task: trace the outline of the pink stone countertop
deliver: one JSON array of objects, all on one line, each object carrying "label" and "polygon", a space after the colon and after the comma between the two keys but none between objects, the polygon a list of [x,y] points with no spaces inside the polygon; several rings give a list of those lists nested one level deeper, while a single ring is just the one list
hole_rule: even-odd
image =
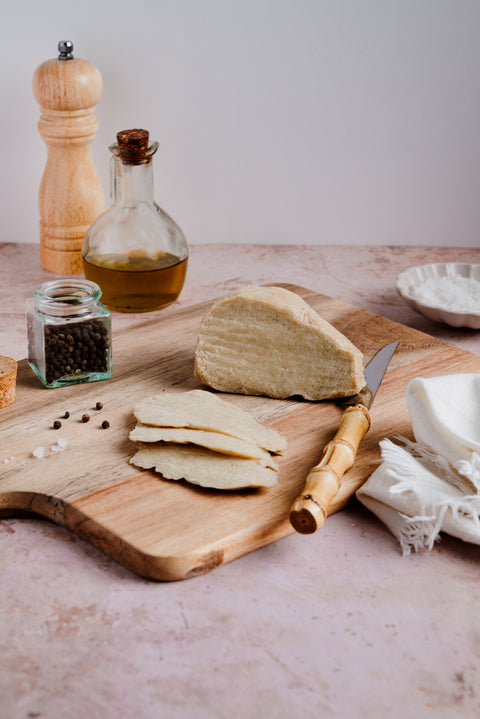
[{"label": "pink stone countertop", "polygon": [[[429,552],[402,557],[397,542],[374,516],[354,501],[349,508],[330,517],[321,532],[307,537],[295,534],[192,580],[161,584],[141,579],[68,531],[40,519],[0,519],[0,578],[2,605],[0,624],[0,718],[5,719],[111,719],[289,719],[438,718],[480,717],[480,548],[446,536]],[[427,262],[460,261],[480,263],[480,250],[404,247],[264,246],[193,245],[186,285],[178,303],[164,313],[215,297],[244,284],[288,282],[304,286],[383,315],[480,354],[480,332],[454,329],[436,324],[411,310],[395,292],[395,280],[399,270]],[[37,245],[0,244],[0,354],[22,358],[27,353],[23,304],[38,283],[54,277],[40,269]],[[114,315],[114,329],[144,319],[146,315]]]}]

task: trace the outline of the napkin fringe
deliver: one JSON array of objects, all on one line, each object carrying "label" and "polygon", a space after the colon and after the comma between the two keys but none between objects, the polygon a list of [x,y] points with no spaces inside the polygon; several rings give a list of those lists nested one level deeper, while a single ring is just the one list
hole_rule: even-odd
[{"label": "napkin fringe", "polygon": [[409,555],[412,551],[417,552],[426,548],[430,550],[436,541],[440,541],[440,530],[438,526],[438,522],[434,522],[432,518],[428,517],[411,517],[401,514],[405,521],[399,529],[398,537],[403,556]]},{"label": "napkin fringe", "polygon": [[480,498],[476,495],[470,495],[457,500],[445,500],[437,505],[433,515],[419,515],[413,517],[400,513],[404,521],[399,530],[398,538],[400,542],[403,556],[410,554],[412,550],[417,552],[424,548],[431,550],[436,542],[440,541],[440,533],[444,524],[446,514],[450,510],[454,520],[468,520],[474,524],[476,530],[480,532]]},{"label": "napkin fringe", "polygon": [[[435,542],[440,541],[440,533],[445,523],[446,515],[450,510],[453,520],[468,520],[474,524],[476,530],[480,532],[480,494],[475,483],[459,475],[446,459],[435,453],[424,444],[411,441],[401,435],[394,438],[404,446],[402,447],[387,439],[380,441],[382,459],[388,464],[390,476],[396,481],[389,488],[389,495],[398,495],[410,492],[414,495],[419,513],[413,516],[399,512],[402,522],[398,528],[398,535],[403,555],[409,555],[412,550],[416,552],[426,548],[431,550]],[[418,482],[418,461],[429,474],[436,484],[444,482],[452,488],[449,497],[432,499],[434,493],[422,491],[423,484]],[[465,462],[471,472],[471,477],[476,481],[477,466],[480,467],[480,458],[475,454],[471,462]],[[426,500],[427,495],[431,501]]]}]

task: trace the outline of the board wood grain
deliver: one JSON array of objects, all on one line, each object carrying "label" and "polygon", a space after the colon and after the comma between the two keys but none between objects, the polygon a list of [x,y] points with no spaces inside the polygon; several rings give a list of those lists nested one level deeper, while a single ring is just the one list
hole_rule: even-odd
[{"label": "board wood grain", "polygon": [[[161,479],[154,471],[140,471],[128,463],[136,448],[127,436],[135,423],[132,409],[140,400],[163,391],[178,392],[201,387],[193,375],[195,345],[200,323],[212,303],[206,302],[162,317],[161,313],[132,327],[117,332],[113,315],[113,375],[111,380],[48,390],[42,387],[24,359],[19,364],[15,403],[0,411],[0,516],[41,516],[68,528],[135,572],[153,580],[175,580],[191,578],[294,532],[288,520],[290,505],[301,490],[308,472],[321,458],[323,446],[334,436],[342,411],[333,401],[309,402],[295,398],[284,400],[226,394],[220,395],[286,436],[289,448],[279,460],[279,484],[269,489],[226,492]],[[412,435],[404,390],[412,377],[480,371],[480,357],[405,326],[346,303],[297,286],[281,284],[300,295],[360,348],[367,363],[379,348],[395,339],[400,342],[371,410],[372,427],[361,443],[354,466],[343,478],[339,493],[330,506],[330,515],[344,508],[358,487],[370,476],[379,458],[378,442],[385,436]],[[299,542],[314,541],[315,535],[297,536]],[[32,452],[42,446],[45,455],[37,459]],[[52,428],[57,418],[63,423],[59,431]],[[88,412],[91,421],[82,423],[81,416]],[[107,430],[100,426],[105,418],[111,424]],[[60,437],[68,444],[57,450]],[[103,409],[95,410],[97,401],[103,402]]]}]

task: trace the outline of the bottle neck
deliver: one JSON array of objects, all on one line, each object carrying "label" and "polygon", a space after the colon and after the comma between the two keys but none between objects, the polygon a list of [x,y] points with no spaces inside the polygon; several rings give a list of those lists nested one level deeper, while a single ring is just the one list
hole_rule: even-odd
[{"label": "bottle neck", "polygon": [[113,157],[112,200],[115,204],[130,205],[141,203],[146,203],[151,204],[154,202],[153,191],[153,165],[151,161],[137,165],[132,165],[124,164],[119,157]]}]

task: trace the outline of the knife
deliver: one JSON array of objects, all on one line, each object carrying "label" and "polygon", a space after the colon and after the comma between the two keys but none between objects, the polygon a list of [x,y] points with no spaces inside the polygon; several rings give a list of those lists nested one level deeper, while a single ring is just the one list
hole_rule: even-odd
[{"label": "knife", "polygon": [[339,428],[333,439],[325,446],[321,461],[309,473],[302,493],[292,505],[289,517],[291,524],[296,531],[303,534],[312,533],[323,526],[331,502],[339,490],[341,478],[354,464],[358,447],[363,437],[370,427],[370,418],[369,411],[392,357],[399,344],[398,340],[387,345],[376,353],[364,370],[366,385],[358,394],[340,400],[341,405],[348,405],[342,415]]}]

